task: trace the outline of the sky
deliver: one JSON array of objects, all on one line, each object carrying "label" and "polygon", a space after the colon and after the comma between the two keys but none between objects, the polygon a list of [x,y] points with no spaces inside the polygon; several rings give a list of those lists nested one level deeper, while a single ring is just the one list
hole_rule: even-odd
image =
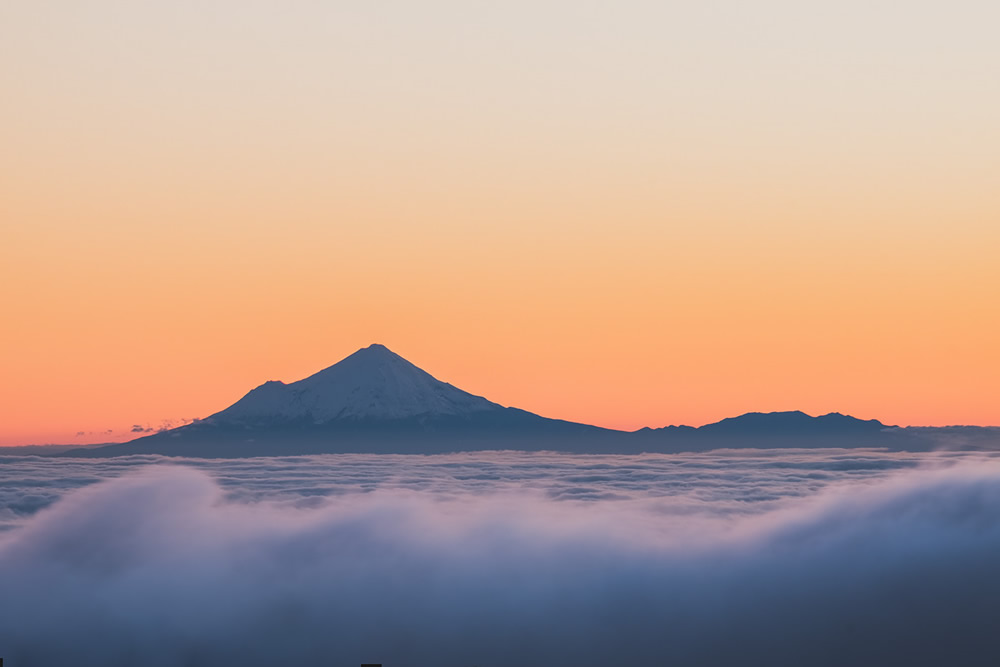
[{"label": "sky", "polygon": [[478,395],[548,416],[620,428],[705,423],[751,410],[839,411],[902,425],[1000,424],[1000,307],[1000,40],[1000,5],[991,1],[703,2],[376,2],[36,2],[7,0],[0,10],[0,445],[125,440],[133,427],[158,428],[217,412],[266,379],[297,380],[379,341],[437,377]]}]

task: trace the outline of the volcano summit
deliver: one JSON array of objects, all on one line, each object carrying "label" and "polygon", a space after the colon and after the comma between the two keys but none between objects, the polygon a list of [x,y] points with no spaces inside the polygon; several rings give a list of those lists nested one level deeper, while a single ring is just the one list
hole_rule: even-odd
[{"label": "volcano summit", "polygon": [[306,420],[316,424],[349,421],[378,420],[388,421],[422,417],[467,416],[489,411],[505,410],[501,406],[440,381],[382,345],[374,344],[358,351],[336,364],[300,381],[289,384],[272,380],[256,388],[235,404],[213,416],[218,421],[252,424]]}]

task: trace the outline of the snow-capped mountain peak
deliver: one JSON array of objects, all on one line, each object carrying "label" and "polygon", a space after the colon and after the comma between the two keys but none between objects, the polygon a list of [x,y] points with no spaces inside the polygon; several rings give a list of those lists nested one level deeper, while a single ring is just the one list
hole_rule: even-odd
[{"label": "snow-capped mountain peak", "polygon": [[359,350],[336,364],[302,380],[288,384],[270,381],[254,389],[235,404],[211,417],[214,422],[246,422],[300,420],[323,423],[339,420],[392,420],[428,415],[459,415],[501,409],[499,405],[440,381],[382,345],[374,344]]}]

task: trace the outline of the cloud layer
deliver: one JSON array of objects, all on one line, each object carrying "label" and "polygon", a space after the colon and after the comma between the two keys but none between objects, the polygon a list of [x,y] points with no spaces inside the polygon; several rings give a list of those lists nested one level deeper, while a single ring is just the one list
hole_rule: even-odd
[{"label": "cloud layer", "polygon": [[677,664],[682,665],[990,664],[1000,612],[1000,461],[982,456],[935,457],[864,452],[829,451],[640,457],[582,457],[512,454],[429,457],[316,457],[174,464],[149,459],[83,462],[4,458],[1,506],[9,525],[0,540],[0,653],[14,665],[350,665],[380,661],[388,666]]}]

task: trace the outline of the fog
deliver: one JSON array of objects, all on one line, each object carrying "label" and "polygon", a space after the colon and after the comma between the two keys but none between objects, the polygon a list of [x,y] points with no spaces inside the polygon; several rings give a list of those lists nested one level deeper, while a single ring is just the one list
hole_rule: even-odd
[{"label": "fog", "polygon": [[91,461],[0,456],[0,654],[8,665],[350,665],[381,661],[386,667],[653,664],[697,665],[992,664],[1000,601],[1000,460],[984,454],[892,454],[871,450],[785,451],[654,456],[586,456],[492,453],[421,457],[347,455],[207,462],[139,457]]}]

